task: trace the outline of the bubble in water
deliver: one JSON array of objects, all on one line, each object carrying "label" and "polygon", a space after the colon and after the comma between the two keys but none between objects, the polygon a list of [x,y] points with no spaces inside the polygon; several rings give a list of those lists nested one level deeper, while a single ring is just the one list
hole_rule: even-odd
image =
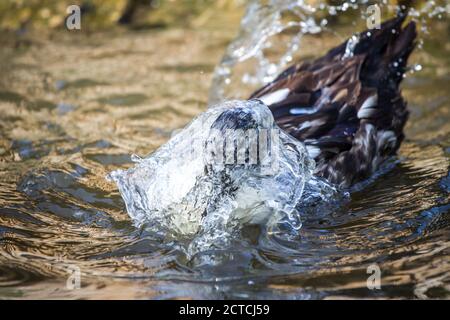
[{"label": "bubble in water", "polygon": [[[251,0],[248,5],[241,23],[239,34],[229,45],[221,62],[215,70],[209,96],[209,104],[213,105],[231,98],[237,98],[242,97],[237,92],[229,93],[233,89],[228,86],[227,79],[232,77],[236,66],[250,60],[256,60],[256,64],[251,64],[246,72],[241,76],[236,77],[245,84],[256,85],[263,85],[273,80],[278,73],[292,61],[292,56],[298,49],[303,35],[307,33],[317,33],[322,31],[322,27],[328,23],[322,19],[319,24],[312,14],[318,10],[319,6],[310,6],[302,1],[284,0],[271,1]],[[297,33],[289,33],[289,40],[285,41],[287,50],[276,60],[271,62],[264,52],[273,45],[269,39],[289,29],[289,30],[300,29]],[[291,14],[297,18],[286,22],[282,15],[287,12]],[[223,69],[230,71],[224,74]],[[322,6],[325,10],[328,6]],[[318,1],[323,5],[323,1]]]}]

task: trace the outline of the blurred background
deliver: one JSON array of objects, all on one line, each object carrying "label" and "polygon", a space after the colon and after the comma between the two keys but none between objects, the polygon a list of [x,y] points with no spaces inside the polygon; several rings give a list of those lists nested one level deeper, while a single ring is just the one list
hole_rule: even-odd
[{"label": "blurred background", "polygon": [[[0,29],[16,30],[30,27],[51,28],[58,28],[63,27],[66,9],[70,5],[75,4],[81,7],[83,15],[83,27],[89,30],[94,30],[113,26],[118,24],[127,25],[136,28],[161,28],[170,26],[189,27],[197,27],[207,23],[212,23],[223,15],[227,19],[229,15],[240,15],[248,1],[242,0],[102,0],[80,0],[76,1],[64,0],[60,1],[44,0],[5,0],[0,3]],[[348,3],[359,2],[367,6],[374,4],[413,7],[417,9],[427,5],[427,1],[411,0],[399,0],[381,1],[355,0]],[[341,6],[346,1],[328,0],[327,4]],[[447,6],[447,1],[443,0],[431,1],[438,6]],[[324,1],[312,0],[306,0],[301,3],[315,5]],[[348,15],[356,15],[349,11]],[[269,3],[271,1],[261,1]],[[339,18],[344,18],[339,14]]]},{"label": "blurred background", "polygon": [[239,0],[125,0],[108,0],[104,1],[98,0],[72,1],[33,0],[29,1],[13,0],[4,0],[0,5],[0,19],[2,28],[15,29],[34,26],[56,28],[63,26],[66,8],[74,3],[81,7],[83,14],[83,27],[92,30],[108,27],[118,24],[129,25],[135,27],[145,28],[174,26],[193,26],[207,19],[210,14],[223,10],[225,14],[230,11],[239,10],[245,5],[245,1]]}]

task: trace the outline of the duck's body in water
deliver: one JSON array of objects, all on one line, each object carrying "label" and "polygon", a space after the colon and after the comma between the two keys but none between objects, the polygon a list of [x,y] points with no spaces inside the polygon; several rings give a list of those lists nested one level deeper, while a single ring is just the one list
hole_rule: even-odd
[{"label": "duck's body in water", "polygon": [[405,73],[408,58],[413,49],[416,36],[415,22],[411,22],[403,29],[404,16],[383,23],[380,29],[368,30],[331,50],[324,56],[312,62],[299,63],[290,67],[269,84],[252,94],[250,98],[260,99],[268,105],[279,127],[305,144],[311,157],[316,161],[316,174],[325,178],[332,183],[347,187],[370,177],[387,158],[395,154],[404,138],[403,129],[408,116],[406,105],[399,89],[399,85]]},{"label": "duck's body in water", "polygon": [[[117,183],[130,215],[138,225],[146,224],[172,234],[193,236],[188,249],[189,254],[226,246],[240,223],[255,223],[269,225],[282,224],[298,231],[301,225],[300,216],[311,202],[332,202],[338,192],[335,186],[344,189],[370,176],[383,161],[395,154],[403,138],[403,129],[408,114],[405,103],[400,94],[399,85],[405,71],[407,59],[413,48],[416,34],[414,22],[402,29],[403,17],[383,23],[380,30],[367,31],[360,34],[358,43],[350,51],[347,42],[332,50],[322,58],[290,67],[271,83],[254,93],[249,101],[231,101],[212,108],[200,115],[166,144],[128,170],[114,172],[109,176]],[[257,143],[259,160],[251,162],[250,155],[252,146],[238,143],[240,132],[254,130],[258,135],[265,130],[278,130],[277,140],[269,142],[271,150],[268,154],[277,167],[268,174],[264,170],[261,159],[261,139]],[[236,147],[231,152],[233,160],[243,154],[244,163],[212,163],[209,156],[221,154],[222,162],[227,156],[223,141],[215,145],[221,150],[206,148],[218,135]]]}]

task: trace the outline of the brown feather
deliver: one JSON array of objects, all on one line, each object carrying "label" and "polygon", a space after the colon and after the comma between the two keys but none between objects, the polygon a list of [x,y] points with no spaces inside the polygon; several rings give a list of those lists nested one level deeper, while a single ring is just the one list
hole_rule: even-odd
[{"label": "brown feather", "polygon": [[314,155],[317,164],[316,173],[334,183],[347,187],[369,177],[385,159],[396,153],[403,139],[403,128],[408,116],[406,105],[399,90],[399,84],[402,80],[408,58],[414,47],[416,34],[414,21],[402,29],[404,17],[398,17],[384,23],[379,30],[364,31],[360,35],[352,57],[344,57],[346,42],[331,50],[324,56],[314,61],[298,63],[285,70],[274,81],[252,94],[251,99],[263,99],[266,95],[288,88],[289,92],[284,98],[269,105],[277,123],[281,128],[307,145],[321,150]]}]

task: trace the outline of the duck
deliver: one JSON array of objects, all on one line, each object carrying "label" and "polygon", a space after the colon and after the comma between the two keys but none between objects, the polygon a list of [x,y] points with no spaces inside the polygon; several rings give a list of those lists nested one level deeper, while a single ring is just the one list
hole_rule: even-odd
[{"label": "duck", "polygon": [[327,52],[324,56],[312,61],[300,61],[287,68],[272,81],[250,95],[249,99],[258,99],[268,106],[279,128],[304,144],[311,158],[315,160],[316,166],[314,174],[342,188],[348,188],[368,178],[377,171],[384,162],[396,154],[405,136],[404,129],[409,113],[406,102],[401,93],[400,84],[407,70],[407,61],[416,44],[417,35],[415,22],[411,21],[404,26],[406,15],[400,15],[381,24],[379,29],[365,30]]},{"label": "duck", "polygon": [[[382,24],[380,28],[359,33],[316,60],[296,62],[272,81],[250,95],[247,100],[230,100],[211,107],[197,116],[183,129],[179,131],[165,144],[145,158],[136,160],[135,166],[126,170],[114,170],[108,177],[117,183],[129,214],[137,225],[151,224],[175,235],[192,236],[188,251],[189,255],[214,247],[225,247],[242,224],[266,225],[270,227],[282,225],[296,233],[302,226],[302,215],[338,205],[342,195],[348,194],[347,189],[368,178],[377,171],[384,162],[396,154],[404,137],[403,130],[408,117],[407,103],[401,94],[399,86],[407,69],[407,59],[415,47],[416,27],[413,21],[404,26],[405,17],[399,16]],[[267,138],[255,137],[264,131],[272,133]],[[271,160],[267,168],[264,160]]]}]

